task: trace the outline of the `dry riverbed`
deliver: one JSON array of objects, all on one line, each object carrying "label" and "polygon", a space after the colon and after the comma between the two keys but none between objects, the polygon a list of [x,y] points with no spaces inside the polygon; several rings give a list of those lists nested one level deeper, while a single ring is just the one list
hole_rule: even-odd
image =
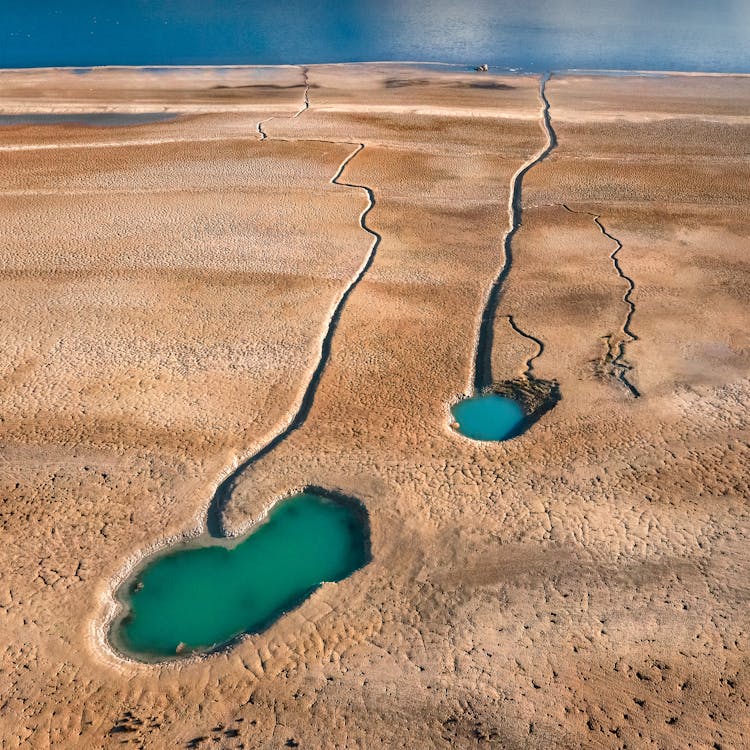
[{"label": "dry riverbed", "polygon": [[[556,147],[523,177],[522,214],[495,317],[491,365],[495,381],[519,378],[532,356],[535,376],[559,383],[562,400],[526,433],[507,443],[476,444],[450,430],[449,403],[471,390],[477,328],[488,289],[506,262],[503,247],[513,175],[546,146],[538,79],[394,64],[265,68],[0,72],[0,114],[118,112],[179,114],[176,119],[127,127],[37,123],[0,126],[0,492],[1,745],[10,748],[192,747],[253,748],[741,748],[750,745],[749,365],[750,78],[726,76],[629,77],[554,75],[545,86]],[[226,533],[242,532],[279,496],[311,484],[358,498],[369,511],[373,560],[347,579],[324,587],[260,635],[251,635],[224,653],[155,665],[124,660],[106,642],[113,587],[146,552],[202,530],[218,483],[293,420],[318,362],[324,364],[298,429],[237,474],[221,515]]]}]

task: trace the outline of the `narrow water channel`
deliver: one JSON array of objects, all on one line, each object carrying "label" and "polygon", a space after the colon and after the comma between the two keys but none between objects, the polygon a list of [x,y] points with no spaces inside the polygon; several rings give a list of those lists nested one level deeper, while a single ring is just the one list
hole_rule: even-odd
[{"label": "narrow water channel", "polygon": [[[523,179],[528,172],[547,158],[557,145],[557,137],[551,123],[550,104],[546,94],[546,86],[551,74],[540,76],[538,95],[541,107],[540,124],[547,140],[539,152],[521,166],[511,178],[508,206],[508,227],[503,238],[504,259],[501,268],[489,288],[481,314],[475,347],[471,384],[473,391],[471,397],[462,399],[451,408],[453,419],[452,427],[463,436],[480,441],[502,441],[518,436],[540,416],[543,410],[547,412],[559,395],[556,383],[538,380],[533,376],[531,365],[527,362],[527,368],[520,380],[495,383],[492,371],[492,359],[494,328],[503,286],[511,270],[513,258],[513,238],[522,224],[523,204]],[[520,330],[509,316],[513,330],[524,338],[536,342],[540,355],[544,347],[542,341]],[[525,398],[517,401],[513,396],[519,391]]]}]

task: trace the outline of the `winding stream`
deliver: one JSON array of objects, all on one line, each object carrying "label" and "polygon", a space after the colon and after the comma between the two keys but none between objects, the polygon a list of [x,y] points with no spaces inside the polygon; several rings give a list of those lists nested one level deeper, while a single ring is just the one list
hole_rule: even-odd
[{"label": "winding stream", "polygon": [[[330,356],[333,339],[348,298],[371,267],[382,237],[368,226],[365,219],[376,203],[372,188],[342,180],[343,173],[354,158],[364,150],[365,143],[329,142],[356,146],[341,163],[329,183],[363,191],[368,203],[359,215],[359,225],[373,240],[357,271],[336,300],[325,323],[316,360],[288,419],[268,440],[243,460],[219,483],[209,503],[206,515],[206,533],[210,540],[198,547],[182,547],[158,554],[144,564],[137,579],[130,578],[116,593],[123,607],[110,629],[110,639],[118,648],[139,658],[211,650],[227,644],[242,633],[255,632],[270,625],[279,616],[306,599],[323,581],[339,581],[369,561],[369,524],[366,510],[355,501],[323,490],[308,491],[279,504],[271,513],[268,521],[230,550],[226,545],[227,534],[222,516],[238,479],[247,469],[268,454],[305,423]],[[303,68],[305,84],[304,104],[290,119],[294,119],[310,108],[308,72]],[[258,123],[256,129],[263,141],[269,138],[261,125],[270,119]],[[213,592],[212,583],[217,585],[232,602]],[[255,588],[246,588],[247,579],[253,580]],[[191,580],[206,582],[194,587]]]},{"label": "winding stream", "polygon": [[309,95],[310,86],[309,79],[309,71],[307,67],[303,67],[302,70],[304,85],[303,105],[296,113],[287,118],[280,118],[277,116],[273,116],[258,122],[256,128],[256,132],[261,136],[261,140],[267,140],[268,136],[263,127],[264,124],[275,119],[295,119],[298,117],[310,107]]},{"label": "winding stream", "polygon": [[522,224],[523,206],[523,179],[528,172],[547,158],[557,145],[557,137],[551,123],[550,104],[546,94],[546,86],[551,74],[541,75],[538,93],[541,106],[540,125],[546,137],[546,142],[539,152],[521,166],[511,178],[508,206],[508,227],[503,238],[504,261],[497,275],[490,285],[480,319],[474,353],[471,380],[473,394],[451,406],[452,428],[466,437],[477,440],[496,441],[509,439],[518,435],[550,408],[560,396],[556,383],[538,380],[533,376],[533,362],[544,352],[544,344],[541,339],[525,332],[515,323],[513,316],[507,315],[512,330],[522,337],[536,343],[538,351],[527,362],[521,379],[500,384],[495,383],[492,372],[492,357],[495,320],[503,286],[512,268],[512,245],[514,236]]},{"label": "winding stream", "polygon": [[602,235],[615,243],[615,247],[609,257],[618,276],[626,282],[627,288],[622,298],[628,308],[621,330],[625,338],[618,341],[616,345],[612,343],[612,336],[608,335],[604,337],[607,342],[608,350],[604,360],[610,363],[618,380],[625,386],[634,398],[639,398],[641,394],[638,388],[628,379],[627,375],[634,367],[627,362],[625,355],[626,344],[638,341],[638,337],[632,330],[631,325],[636,309],[632,294],[635,290],[635,283],[632,277],[625,274],[619,259],[619,254],[623,247],[622,242],[607,230],[601,220],[601,215],[587,211],[577,211],[571,208],[566,204],[560,204],[568,213],[583,214],[590,216]]},{"label": "winding stream", "polygon": [[312,407],[318,387],[326,366],[330,358],[332,343],[341,314],[349,297],[373,263],[381,239],[380,235],[366,225],[366,217],[375,205],[375,197],[373,191],[367,186],[341,181],[341,177],[348,164],[366,147],[361,142],[345,159],[334,176],[329,180],[333,184],[363,190],[368,197],[368,204],[359,216],[359,226],[373,238],[370,248],[355,276],[344,289],[332,310],[321,339],[318,359],[311,373],[298,404],[287,423],[261,447],[238,465],[219,485],[208,507],[206,525],[209,535],[215,538],[222,538],[226,536],[222,521],[223,511],[239,476],[249,467],[268,454],[292,433],[304,424]]},{"label": "winding stream", "polygon": [[504,261],[498,274],[490,286],[482,312],[476,341],[472,379],[475,393],[482,393],[493,385],[492,366],[493,329],[502,288],[512,266],[512,241],[522,222],[523,209],[522,205],[523,177],[534,167],[544,161],[557,145],[557,137],[551,124],[550,105],[546,95],[546,86],[551,74],[545,74],[540,78],[539,95],[541,103],[541,126],[547,137],[547,142],[537,154],[519,168],[511,179],[511,186],[508,207],[509,224],[503,239]]}]

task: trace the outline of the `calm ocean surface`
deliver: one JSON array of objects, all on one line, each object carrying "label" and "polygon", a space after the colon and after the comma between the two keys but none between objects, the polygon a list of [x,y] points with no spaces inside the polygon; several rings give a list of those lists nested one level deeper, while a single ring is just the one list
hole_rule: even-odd
[{"label": "calm ocean surface", "polygon": [[216,64],[269,64],[393,60],[440,61],[467,64],[486,63],[497,66],[537,70],[577,68],[656,69],[750,72],[750,0],[471,0],[289,0],[261,2],[253,0],[32,0],[28,2],[0,0],[0,67]]}]

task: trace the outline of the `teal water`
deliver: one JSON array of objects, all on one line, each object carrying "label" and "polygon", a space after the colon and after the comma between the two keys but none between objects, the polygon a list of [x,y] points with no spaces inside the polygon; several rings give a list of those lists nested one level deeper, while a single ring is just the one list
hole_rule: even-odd
[{"label": "teal water", "polygon": [[455,429],[461,434],[474,440],[487,441],[501,441],[517,435],[522,427],[526,417],[524,411],[516,401],[496,394],[485,394],[462,400],[457,403],[452,407],[451,411],[455,421],[458,425]]},{"label": "teal water", "polygon": [[126,610],[124,617],[114,624],[113,642],[127,652],[148,657],[209,650],[227,643],[242,633],[259,632],[307,598],[321,583],[340,581],[370,561],[369,528],[364,509],[351,502],[312,493],[304,493],[280,502],[270,513],[267,520],[232,549],[218,545],[195,548],[185,547],[153,560],[129,583],[122,599]]}]

